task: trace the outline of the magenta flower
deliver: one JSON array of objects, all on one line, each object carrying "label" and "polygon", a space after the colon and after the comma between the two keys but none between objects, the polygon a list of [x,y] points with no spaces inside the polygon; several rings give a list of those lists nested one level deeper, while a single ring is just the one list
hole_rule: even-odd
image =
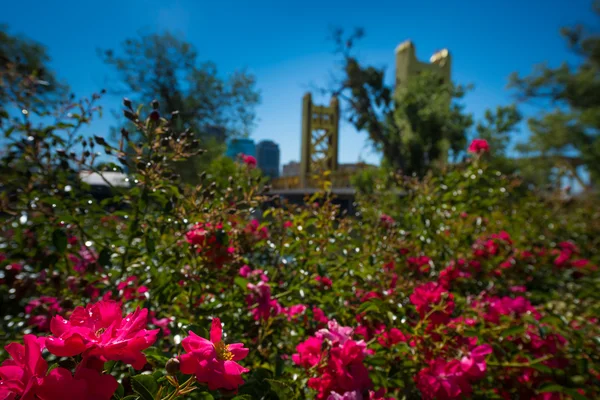
[{"label": "magenta flower", "polygon": [[46,362],[40,354],[44,344],[34,335],[24,335],[24,345],[17,343],[8,344],[5,349],[12,359],[5,360],[0,367],[0,399],[33,398],[37,386],[41,383],[39,379],[46,374],[48,366]]},{"label": "magenta flower", "polygon": [[117,360],[130,364],[136,369],[141,369],[146,363],[146,357],[141,351],[151,346],[156,340],[159,329],[149,330],[145,329],[148,317],[148,309],[139,309],[123,318],[121,306],[113,301],[101,301],[94,304],[89,304],[85,307],[77,307],[67,321],[60,316],[54,317],[51,323],[51,331],[53,336],[46,338],[46,346],[51,353],[60,357],[71,357],[82,354],[84,362],[98,360],[105,362],[109,360]]},{"label": "magenta flower", "polygon": [[288,320],[289,321],[291,321],[295,317],[300,314],[304,313],[307,308],[304,304],[298,304],[284,309],[285,314],[287,314]]},{"label": "magenta flower", "polygon": [[222,339],[222,328],[219,318],[214,318],[211,325],[210,340],[205,339],[190,331],[190,335],[181,342],[187,354],[180,355],[180,371],[185,374],[194,374],[199,382],[208,384],[209,390],[223,389],[230,390],[235,390],[244,382],[240,374],[250,371],[236,362],[246,357],[249,351],[242,343],[226,345]]},{"label": "magenta flower", "polygon": [[467,377],[473,380],[480,379],[485,375],[487,365],[486,364],[486,356],[492,353],[492,348],[489,344],[485,344],[476,347],[472,349],[469,355],[462,358],[460,362],[462,370]]},{"label": "magenta flower", "polygon": [[490,147],[487,141],[483,139],[474,139],[469,146],[468,149],[469,152],[478,154],[485,153],[490,151]]},{"label": "magenta flower", "polygon": [[271,289],[269,285],[263,281],[262,281],[255,285],[248,282],[247,287],[251,292],[246,298],[247,304],[254,307],[251,311],[255,320],[267,320],[271,317],[280,314],[283,310],[283,309],[277,300],[271,297]]},{"label": "magenta flower", "polygon": [[427,273],[430,271],[431,265],[431,260],[429,257],[425,256],[418,256],[416,257],[411,257],[407,258],[407,262],[409,267],[412,269],[422,273]]},{"label": "magenta flower", "polygon": [[25,306],[25,312],[30,315],[28,322],[30,326],[36,326],[41,331],[49,331],[51,318],[62,311],[62,309],[57,298],[46,296],[42,296],[39,298],[33,299]]},{"label": "magenta flower", "polygon": [[429,366],[421,370],[415,378],[416,385],[421,392],[423,400],[443,400],[468,398],[472,390],[470,384],[464,375],[459,360],[446,361],[441,359],[437,359],[429,364]]},{"label": "magenta flower", "polygon": [[252,271],[252,270],[248,265],[244,265],[240,268],[239,273],[239,275],[244,278],[247,278]]},{"label": "magenta flower", "polygon": [[384,347],[388,348],[393,346],[399,343],[403,343],[407,342],[407,338],[398,328],[392,328],[387,332],[384,331],[378,339],[378,342]]},{"label": "magenta flower", "polygon": [[66,368],[58,367],[47,373],[48,365],[41,355],[44,340],[31,335],[24,335],[24,345],[17,343],[11,343],[4,348],[12,358],[4,361],[0,367],[0,399],[19,399],[64,400],[67,393],[69,399],[80,400],[109,400],[118,387],[116,379],[110,375],[104,375],[97,371],[86,368],[78,368],[74,378]]},{"label": "magenta flower", "polygon": [[431,322],[435,324],[439,324],[447,322],[454,309],[453,295],[447,291],[444,287],[436,282],[429,282],[427,283],[416,287],[413,292],[409,297],[416,309],[422,319],[426,317],[435,306],[443,304],[443,308],[430,314],[428,317]]},{"label": "magenta flower", "polygon": [[292,355],[292,359],[294,363],[307,369],[316,366],[320,362],[321,358],[322,349],[323,341],[321,338],[313,337],[309,337],[308,339],[301,343],[297,345],[296,350],[298,352]]},{"label": "magenta flower", "polygon": [[257,166],[257,161],[255,157],[254,156],[242,154],[241,157],[242,160],[247,166],[252,167],[252,168]]},{"label": "magenta flower", "polygon": [[169,329],[169,325],[173,320],[172,318],[166,317],[159,319],[153,316],[151,316],[150,322],[162,330],[164,336],[168,336],[171,334],[171,330]]},{"label": "magenta flower", "polygon": [[317,322],[321,324],[327,324],[329,320],[325,314],[324,311],[317,307],[313,307],[312,312],[313,310],[313,319]]},{"label": "magenta flower", "polygon": [[83,273],[91,271],[97,262],[98,256],[93,250],[87,247],[83,246],[79,249],[78,255],[69,254],[68,258],[73,264],[73,268],[76,272]]},{"label": "magenta flower", "polygon": [[390,216],[386,214],[381,214],[380,217],[380,223],[385,226],[388,227],[389,227],[393,226],[395,222],[393,218]]},{"label": "magenta flower", "polygon": [[225,245],[228,240],[227,233],[224,229],[222,223],[212,224],[207,222],[205,223],[201,222],[196,224],[185,234],[186,240],[196,251],[200,255],[213,262],[219,269],[230,260],[235,251],[234,247]]},{"label": "magenta flower", "polygon": [[324,339],[328,340],[333,343],[338,343],[341,345],[345,344],[349,340],[350,340],[353,333],[353,328],[349,327],[340,326],[335,319],[329,321],[327,329],[321,329],[315,333],[316,338]]},{"label": "magenta flower", "polygon": [[252,219],[247,225],[244,230],[247,234],[253,236],[258,240],[263,240],[269,238],[269,232],[267,228],[263,226],[263,227],[260,226],[260,222],[256,219]]}]

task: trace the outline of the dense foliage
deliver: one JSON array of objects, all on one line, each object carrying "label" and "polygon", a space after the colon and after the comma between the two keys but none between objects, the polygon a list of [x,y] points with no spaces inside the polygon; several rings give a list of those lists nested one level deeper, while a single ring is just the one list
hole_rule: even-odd
[{"label": "dense foliage", "polygon": [[[386,175],[358,198],[357,213],[345,216],[326,193],[311,198],[304,207],[268,207],[270,196],[251,156],[223,166],[214,174],[206,173],[197,187],[181,184],[172,164],[200,152],[192,133],[178,131],[177,114],[162,115],[158,102],[138,109],[126,99],[123,112],[137,132],[122,131],[118,145],[110,145],[103,137],[78,137],[76,127],[89,122],[95,113],[94,101],[81,101],[81,114],[61,114],[51,127],[31,112],[18,119],[3,118],[1,129],[10,142],[2,158],[0,296],[1,305],[0,338],[5,351],[0,369],[0,399],[125,398],[135,399],[216,398],[258,399],[511,398],[535,399],[598,398],[600,391],[598,233],[600,226],[597,209],[580,201],[536,196],[515,179],[497,172],[487,164],[489,145],[484,140],[471,143],[469,160],[438,175],[420,179]],[[95,168],[98,153],[115,163],[103,163],[111,172],[135,161],[127,188],[113,187],[110,197],[95,198],[80,177]],[[124,158],[126,148],[134,155]]]}]

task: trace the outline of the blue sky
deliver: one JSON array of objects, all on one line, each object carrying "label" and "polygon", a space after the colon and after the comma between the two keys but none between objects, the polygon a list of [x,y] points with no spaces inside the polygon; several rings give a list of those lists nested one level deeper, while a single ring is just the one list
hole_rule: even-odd
[{"label": "blue sky", "polygon": [[[111,83],[110,71],[97,57],[97,49],[118,48],[125,39],[143,33],[169,30],[195,45],[202,59],[214,61],[224,75],[242,67],[255,74],[262,94],[262,103],[258,108],[258,124],[252,135],[255,140],[272,139],[280,144],[282,163],[299,158],[301,97],[313,85],[326,85],[335,60],[327,36],[332,25],[351,29],[358,26],[365,28],[366,36],[359,44],[358,53],[362,61],[388,68],[388,77],[393,81],[394,48],[402,41],[410,38],[416,44],[418,59],[425,60],[436,50],[448,47],[453,58],[453,80],[458,83],[472,83],[476,87],[465,100],[467,110],[479,117],[487,107],[512,103],[512,95],[505,88],[509,74],[515,71],[526,75],[535,64],[546,61],[551,65],[557,65],[571,57],[558,31],[560,27],[578,22],[595,23],[591,15],[591,0],[556,0],[450,1],[446,0],[314,1],[194,1],[190,0],[132,1],[105,0],[101,2],[62,0],[58,2],[33,0],[27,3],[4,1],[0,22],[10,25],[11,32],[23,34],[46,45],[52,58],[52,65],[59,76],[67,81],[77,96],[88,96]],[[342,124],[340,151],[341,162],[377,162],[379,158],[367,145],[365,133],[358,133],[346,124]],[[95,123],[89,133],[108,134],[108,129],[114,122],[107,111],[104,119]],[[120,100],[110,96],[102,101],[107,110],[119,108]],[[520,133],[521,139],[528,133],[524,128]]]}]

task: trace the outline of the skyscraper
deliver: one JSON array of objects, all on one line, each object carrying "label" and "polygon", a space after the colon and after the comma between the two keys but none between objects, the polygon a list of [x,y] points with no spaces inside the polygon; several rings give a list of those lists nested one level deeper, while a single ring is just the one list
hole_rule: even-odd
[{"label": "skyscraper", "polygon": [[252,139],[244,138],[235,138],[237,139],[232,139],[227,143],[226,156],[236,160],[239,154],[250,155],[256,158],[256,147],[254,142]]},{"label": "skyscraper", "polygon": [[263,140],[256,145],[256,155],[258,168],[262,170],[263,174],[272,178],[279,177],[280,152],[279,147],[275,142],[268,140]]}]

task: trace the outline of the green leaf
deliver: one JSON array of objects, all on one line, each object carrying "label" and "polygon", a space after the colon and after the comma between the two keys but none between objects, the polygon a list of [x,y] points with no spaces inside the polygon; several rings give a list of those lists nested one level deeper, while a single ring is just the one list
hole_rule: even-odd
[{"label": "green leaf", "polygon": [[247,289],[247,287],[248,281],[245,279],[239,276],[238,276],[234,278],[234,283],[241,287],[243,290]]},{"label": "green leaf", "polygon": [[150,255],[154,254],[156,249],[155,244],[154,238],[152,236],[150,232],[146,232],[146,246],[147,250]]},{"label": "green leaf", "polygon": [[196,394],[195,398],[202,400],[212,400],[215,398],[208,392],[201,392]]},{"label": "green leaf", "polygon": [[565,388],[564,391],[564,393],[568,394],[573,400],[589,400],[589,398],[580,394],[576,389],[570,388]]},{"label": "green leaf", "polygon": [[67,236],[63,229],[56,229],[52,234],[52,242],[54,246],[58,252],[62,253],[66,250],[67,244]]},{"label": "green leaf", "polygon": [[564,325],[563,321],[559,318],[555,316],[546,316],[539,320],[540,325],[541,324],[548,324],[554,327],[559,327]]},{"label": "green leaf", "polygon": [[99,255],[98,262],[101,266],[110,266],[111,264],[111,251],[107,248],[103,248],[100,253]]},{"label": "green leaf", "polygon": [[236,396],[232,399],[230,400],[252,400],[252,396],[245,394],[241,395]]},{"label": "green leaf", "polygon": [[501,337],[505,338],[509,336],[515,336],[521,334],[525,331],[525,327],[523,326],[515,326],[509,328],[505,330],[501,333]]},{"label": "green leaf", "polygon": [[146,400],[153,400],[158,390],[158,385],[153,376],[149,375],[137,375],[132,377],[131,383],[134,391],[135,392],[140,395],[141,399]]},{"label": "green leaf", "polygon": [[123,385],[119,383],[119,384],[116,391],[115,390],[114,396],[118,399],[122,399],[124,396],[124,389]]},{"label": "green leaf", "polygon": [[538,391],[538,393],[560,392],[563,392],[564,387],[560,385],[553,383],[550,383],[542,385]]},{"label": "green leaf", "polygon": [[270,385],[272,391],[276,393],[280,400],[284,400],[291,399],[295,398],[294,392],[290,386],[283,382],[272,379],[265,379]]},{"label": "green leaf", "polygon": [[552,373],[552,369],[549,367],[541,363],[536,364],[532,365],[531,364],[531,368],[535,369],[545,374],[550,374]]}]

